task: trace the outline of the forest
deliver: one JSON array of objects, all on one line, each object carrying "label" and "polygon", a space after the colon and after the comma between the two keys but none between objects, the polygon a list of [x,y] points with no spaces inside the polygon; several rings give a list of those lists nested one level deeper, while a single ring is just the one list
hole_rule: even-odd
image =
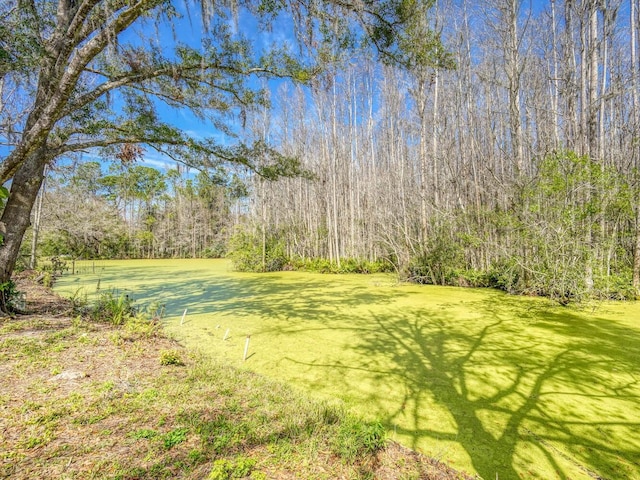
[{"label": "forest", "polygon": [[[107,168],[103,163],[75,161],[50,169],[47,186],[34,212],[41,254],[93,258],[142,258],[231,256],[239,269],[309,268],[324,271],[396,270],[403,278],[424,283],[496,287],[510,292],[550,296],[565,301],[584,297],[635,298],[640,286],[640,193],[637,168],[640,162],[637,35],[638,7],[636,0],[521,2],[514,0],[479,2],[438,0],[418,27],[441,37],[446,52],[428,66],[407,69],[375,61],[365,52],[335,49],[336,63],[306,84],[263,82],[270,101],[246,111],[241,134],[248,140],[262,142],[301,162],[302,174],[271,180],[242,166],[213,173],[168,162],[163,170],[144,166],[144,150],[139,150],[142,163],[118,162]],[[23,246],[23,258],[29,257],[29,238]]]},{"label": "forest", "polygon": [[334,52],[340,61],[305,86],[272,81],[270,102],[247,113],[243,134],[251,140],[276,146],[283,154],[300,159],[304,175],[267,181],[244,167],[213,174],[169,163],[164,171],[134,163],[119,162],[108,171],[97,161],[51,169],[41,205],[35,211],[42,255],[69,255],[79,258],[152,258],[232,255],[239,269],[268,270],[290,267],[338,271],[397,270],[406,280],[447,285],[492,286],[516,293],[545,295],[564,300],[592,295],[608,298],[634,298],[640,286],[638,165],[640,161],[637,38],[638,14],[637,1],[553,1],[531,6],[518,1],[474,2],[441,0],[432,5],[425,30],[440,33],[447,55],[437,65],[410,70],[381,64],[363,52]]}]

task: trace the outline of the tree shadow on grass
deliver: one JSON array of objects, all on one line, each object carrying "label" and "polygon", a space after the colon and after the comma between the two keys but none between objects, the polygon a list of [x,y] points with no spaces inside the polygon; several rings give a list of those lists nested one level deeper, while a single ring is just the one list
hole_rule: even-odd
[{"label": "tree shadow on grass", "polygon": [[[350,337],[347,348],[352,349],[352,356],[308,363],[297,355],[288,359],[325,374],[315,376],[310,388],[338,388],[347,395],[360,388],[358,396],[385,414],[384,422],[417,449],[443,441],[458,444],[466,453],[477,472],[486,479],[551,478],[640,479],[640,331],[624,324],[531,300],[490,292],[466,303],[462,313],[453,303],[432,308],[418,307],[395,309],[381,308],[407,294],[399,289],[368,289],[359,284],[351,285],[338,277],[301,275],[292,281],[291,274],[203,276],[201,270],[185,271],[177,278],[162,279],[163,271],[143,268],[127,274],[127,279],[149,284],[134,293],[143,301],[169,301],[168,315],[181,315],[185,307],[193,314],[223,313],[235,318],[255,315],[265,319],[261,332],[286,338],[295,334],[311,335],[315,330],[339,330]],[[398,402],[390,402],[385,388],[400,389]],[[101,278],[117,284],[119,271]],[[360,377],[368,382],[369,389],[360,386]]]},{"label": "tree shadow on grass", "polygon": [[[285,319],[289,318],[318,320],[324,318],[329,319],[341,314],[346,315],[351,308],[363,305],[386,304],[390,299],[399,297],[399,292],[373,293],[363,285],[349,285],[341,279],[336,281],[337,277],[314,275],[301,275],[298,282],[293,283],[289,274],[288,281],[283,281],[285,275],[271,274],[260,276],[233,276],[202,278],[202,271],[184,271],[179,278],[167,279],[167,283],[158,283],[157,278],[149,272],[140,272],[140,278],[127,274],[127,281],[138,282],[146,285],[131,292],[132,296],[141,303],[146,304],[155,301],[163,303],[167,301],[167,315],[180,316],[186,307],[190,314],[200,314],[230,312],[237,316],[248,316],[259,315],[263,317]],[[102,279],[104,284],[112,283],[117,285],[117,276]]]},{"label": "tree shadow on grass", "polygon": [[[425,438],[457,442],[464,448],[478,473],[486,479],[546,478],[536,466],[528,463],[537,459],[547,463],[546,471],[561,479],[570,479],[578,471],[586,477],[613,479],[640,478],[640,388],[639,384],[640,333],[622,325],[596,318],[589,319],[567,312],[547,312],[532,326],[525,327],[518,322],[518,314],[525,313],[518,301],[503,296],[499,307],[491,301],[477,303],[473,308],[482,313],[482,320],[467,321],[449,316],[446,312],[420,309],[399,313],[391,317],[371,316],[377,327],[365,336],[357,348],[363,359],[385,352],[388,360],[386,370],[376,373],[380,382],[388,383],[390,377],[405,388],[405,399],[397,410],[389,413],[385,421],[418,447]],[[452,417],[456,429],[438,430],[430,428],[425,408],[434,403]],[[507,306],[516,319],[500,314]]]}]

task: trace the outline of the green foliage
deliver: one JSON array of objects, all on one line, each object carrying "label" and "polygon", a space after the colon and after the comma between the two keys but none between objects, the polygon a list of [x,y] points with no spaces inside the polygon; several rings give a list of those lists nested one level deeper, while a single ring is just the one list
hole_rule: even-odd
[{"label": "green foliage", "polygon": [[20,293],[17,291],[15,282],[11,280],[1,283],[0,284],[0,309],[3,311],[9,311],[16,307],[16,303],[19,299]]},{"label": "green foliage", "polygon": [[[629,266],[630,257],[616,255],[610,256],[606,266],[601,260],[604,256],[597,252],[611,252],[616,242],[615,236],[606,233],[604,225],[615,225],[623,218],[634,218],[628,180],[618,172],[586,157],[570,151],[557,151],[541,160],[536,177],[515,194],[513,212],[506,212],[512,230],[508,232],[513,244],[501,265],[494,268],[497,285],[509,292],[547,296],[564,303],[590,296],[618,297],[610,288],[618,282],[599,282],[592,287],[588,283],[588,268],[594,271],[595,276],[615,277]],[[624,290],[619,296],[626,297]]]},{"label": "green foliage", "polygon": [[209,474],[208,478],[212,480],[227,480],[237,478],[245,478],[251,475],[251,478],[258,478],[253,475],[253,471],[256,464],[256,461],[250,458],[240,456],[233,460],[228,460],[222,459],[214,461],[213,468]]},{"label": "green foliage", "polygon": [[488,286],[511,293],[517,293],[520,285],[520,269],[513,260],[503,260],[495,263],[490,269],[487,275],[488,279]]},{"label": "green foliage", "polygon": [[52,287],[56,279],[60,277],[64,273],[67,268],[67,261],[61,257],[55,255],[41,262],[39,268],[42,272],[42,284],[48,288]]},{"label": "green foliage", "polygon": [[[536,174],[511,191],[511,205],[459,216],[451,223],[432,223],[427,239],[405,265],[397,265],[405,278],[420,283],[496,288],[510,293],[551,297],[563,304],[588,297],[625,299],[634,297],[630,284],[633,256],[632,239],[619,237],[627,224],[634,223],[633,192],[630,180],[613,169],[569,151],[557,151],[540,160]],[[587,272],[589,268],[593,270],[593,286],[588,285]]]},{"label": "green foliage", "polygon": [[397,8],[407,27],[399,35],[399,45],[402,59],[400,63],[413,73],[435,68],[446,69],[454,69],[456,65],[453,55],[445,49],[440,39],[440,34],[431,28],[428,21],[430,10],[434,2],[430,0],[425,1],[407,0],[399,0]]},{"label": "green foliage", "polygon": [[299,258],[291,261],[291,266],[297,270],[321,273],[342,274],[352,273],[365,274],[370,274],[387,272],[391,272],[395,269],[391,263],[383,259],[372,261],[363,259],[349,258],[341,259],[339,264],[323,258]]},{"label": "green foliage", "polygon": [[496,287],[492,284],[492,280],[489,273],[482,270],[470,268],[459,272],[458,281],[458,285],[461,286],[476,288],[481,288]]},{"label": "green foliage", "polygon": [[163,444],[166,449],[170,449],[186,440],[189,430],[186,428],[177,428],[166,433],[163,437]]},{"label": "green foliage", "polygon": [[101,293],[97,301],[90,308],[89,314],[92,320],[100,322],[106,322],[115,325],[121,325],[136,315],[136,309],[133,304],[133,300],[126,294],[117,295],[115,291],[111,290],[106,292]]},{"label": "green foliage", "polygon": [[200,255],[204,258],[225,258],[227,251],[227,246],[225,242],[221,241],[217,241],[210,246],[204,249]]},{"label": "green foliage", "polygon": [[603,299],[627,301],[628,300],[638,300],[638,293],[632,284],[632,273],[630,268],[628,268],[615,275],[599,275],[594,279],[595,281],[594,288],[597,293],[599,298]]},{"label": "green foliage", "polygon": [[135,439],[150,439],[154,438],[158,436],[158,432],[155,431],[150,429],[141,429],[131,433],[130,436]]},{"label": "green foliage", "polygon": [[334,452],[346,461],[352,462],[359,457],[374,454],[379,450],[383,448],[385,444],[386,432],[382,424],[378,422],[374,423],[366,423],[348,415],[340,424],[334,443]]},{"label": "green foliage", "polygon": [[167,350],[160,353],[160,364],[164,366],[170,366],[168,365],[179,366],[183,366],[184,362],[179,351],[175,350]]},{"label": "green foliage", "polygon": [[244,228],[238,228],[231,237],[229,245],[229,255],[236,270],[244,272],[269,272],[282,270],[288,261],[285,251],[284,242],[274,233],[262,233]]},{"label": "green foliage", "polygon": [[436,227],[423,248],[422,252],[410,260],[406,276],[411,281],[419,283],[441,285],[457,285],[459,280],[459,271],[465,270],[464,252],[461,242],[450,234],[451,229],[449,225],[441,225]]}]

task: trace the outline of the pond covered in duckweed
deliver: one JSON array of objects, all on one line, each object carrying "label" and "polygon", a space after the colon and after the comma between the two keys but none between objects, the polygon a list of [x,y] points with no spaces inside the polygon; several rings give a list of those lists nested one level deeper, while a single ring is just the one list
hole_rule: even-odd
[{"label": "pond covered in duckweed", "polygon": [[63,295],[81,297],[111,290],[131,296],[138,306],[162,305],[167,330],[185,344],[223,361],[288,383],[311,395],[341,399],[362,416],[383,421],[390,438],[488,480],[592,478],[625,479],[640,478],[640,303],[601,303],[563,308],[545,299],[509,296],[499,291],[399,284],[391,275],[327,275],[298,272],[255,274],[233,272],[226,260],[146,260],[142,261],[101,261],[76,263],[74,274],[68,273],[57,282],[56,290]]}]

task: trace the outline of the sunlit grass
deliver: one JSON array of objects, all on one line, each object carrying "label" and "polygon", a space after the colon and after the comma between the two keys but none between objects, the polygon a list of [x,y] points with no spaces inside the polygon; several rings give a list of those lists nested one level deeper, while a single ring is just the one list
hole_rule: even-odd
[{"label": "sunlit grass", "polygon": [[[579,308],[559,307],[543,299],[511,297],[495,291],[400,285],[391,276],[325,275],[291,272],[256,275],[233,273],[227,262],[210,260],[97,262],[81,276],[64,276],[57,285],[58,291],[93,295],[97,290],[116,288],[131,295],[141,305],[159,302],[165,306],[167,328],[172,334],[218,359],[286,382],[322,397],[338,397],[372,420],[381,419],[393,439],[490,479],[529,478],[640,478],[640,306],[636,303],[591,305]],[[248,359],[242,361],[249,336]]]},{"label": "sunlit grass", "polygon": [[[319,402],[300,395],[282,383],[224,365],[180,347],[162,335],[151,335],[126,325],[137,320],[129,317],[122,325],[86,323],[61,330],[40,331],[37,338],[22,330],[21,342],[3,342],[8,360],[2,364],[5,386],[0,397],[2,444],[0,451],[0,477],[20,479],[101,478],[155,479],[166,478],[290,478],[320,479],[331,478],[373,478],[377,458],[385,459],[384,429],[374,423],[365,423],[351,415],[340,402]],[[23,345],[35,344],[40,356],[47,357],[57,366],[52,372],[37,363],[37,358],[23,354]],[[78,339],[92,336],[96,341],[90,358],[83,358],[88,347]],[[417,461],[402,470],[416,479],[423,468]],[[126,331],[127,340],[114,344],[109,333]],[[65,370],[66,376],[55,378]]]}]

